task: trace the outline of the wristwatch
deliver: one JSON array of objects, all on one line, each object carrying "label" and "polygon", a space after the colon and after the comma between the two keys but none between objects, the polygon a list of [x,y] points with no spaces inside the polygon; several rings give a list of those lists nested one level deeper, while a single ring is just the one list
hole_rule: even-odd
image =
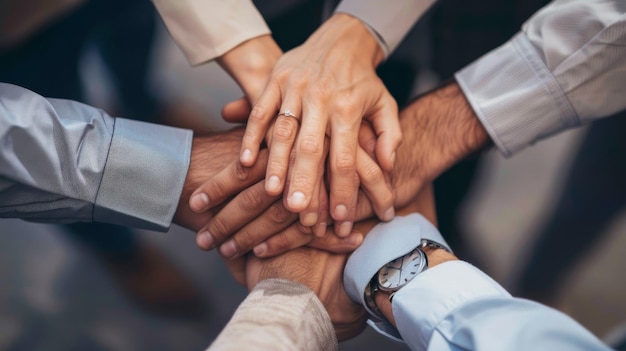
[{"label": "wristwatch", "polygon": [[376,293],[379,292],[388,295],[389,301],[392,302],[395,293],[428,268],[428,259],[426,253],[421,249],[424,247],[440,248],[449,251],[446,247],[423,238],[420,245],[408,253],[391,261],[380,268],[371,280],[368,286],[366,286],[364,294],[366,303],[370,309],[380,316],[382,315],[376,304],[375,299]]},{"label": "wristwatch", "polygon": [[407,216],[397,216],[391,221],[377,225],[370,231],[359,248],[348,259],[344,272],[344,286],[350,298],[365,307],[374,322],[386,320],[375,305],[374,298],[376,291],[386,293],[392,298],[395,293],[407,284],[427,268],[428,262],[426,255],[422,249],[425,245],[444,249],[448,252],[452,252],[438,230],[425,218],[419,214],[412,214]]}]

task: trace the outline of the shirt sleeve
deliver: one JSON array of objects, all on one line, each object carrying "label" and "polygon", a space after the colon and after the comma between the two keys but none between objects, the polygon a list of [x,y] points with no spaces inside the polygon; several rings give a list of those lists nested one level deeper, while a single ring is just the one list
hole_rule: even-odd
[{"label": "shirt sleeve", "polygon": [[189,61],[193,65],[197,65],[213,59],[222,55],[243,42],[253,38],[270,33],[269,28],[251,0],[153,0],[155,5],[170,33]]},{"label": "shirt sleeve", "polygon": [[456,79],[475,112],[496,145],[504,155],[508,156],[539,140],[565,130],[609,116],[626,108],[626,52],[626,2],[617,0],[556,0],[535,14],[524,25],[521,32],[502,46],[485,55],[456,74]]},{"label": "shirt sleeve", "polygon": [[252,350],[265,351],[282,350],[305,351],[335,351],[339,348],[332,323],[322,303],[317,297],[314,292],[304,285],[292,281],[281,279],[269,279],[261,282],[255,287],[237,309],[231,319],[208,350],[213,351],[225,351]]},{"label": "shirt sleeve", "polygon": [[168,230],[174,215],[188,169],[192,135],[191,131],[111,117],[101,110],[73,101],[44,98],[28,90],[16,86],[0,83],[0,217],[10,217],[42,222],[98,221],[162,231]]},{"label": "shirt sleeve", "polygon": [[390,55],[397,47],[415,23],[437,0],[396,0],[392,1],[382,0],[343,0],[337,7],[336,12],[346,13],[359,19],[366,24],[374,31],[386,57]]},{"label": "shirt sleeve", "polygon": [[400,335],[412,350],[513,350],[610,350],[588,331],[569,317],[546,306],[530,301],[511,297],[502,287],[478,269],[463,261],[450,261],[429,269],[415,278],[395,295],[392,305],[393,312]]}]

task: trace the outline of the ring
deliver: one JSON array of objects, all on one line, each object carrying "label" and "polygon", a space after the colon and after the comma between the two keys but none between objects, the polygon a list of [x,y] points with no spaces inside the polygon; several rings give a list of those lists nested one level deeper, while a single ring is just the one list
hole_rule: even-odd
[{"label": "ring", "polygon": [[287,117],[291,117],[295,118],[298,122],[300,122],[299,118],[288,109],[285,109],[284,111],[278,114],[278,116],[279,116],[283,115]]}]

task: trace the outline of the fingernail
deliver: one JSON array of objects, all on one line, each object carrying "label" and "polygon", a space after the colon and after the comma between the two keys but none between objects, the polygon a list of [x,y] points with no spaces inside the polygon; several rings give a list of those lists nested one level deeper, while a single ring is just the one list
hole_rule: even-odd
[{"label": "fingernail", "polygon": [[267,180],[265,184],[266,191],[274,192],[278,192],[280,184],[279,179],[276,175],[271,175]]},{"label": "fingernail", "polygon": [[326,234],[327,224],[326,222],[320,222],[320,223],[316,225],[314,229],[314,233],[316,236],[321,238],[322,237]]},{"label": "fingernail", "polygon": [[358,246],[362,243],[363,239],[363,235],[359,233],[352,233],[354,234],[347,238],[347,243],[352,246]]},{"label": "fingernail", "polygon": [[309,213],[303,216],[302,225],[307,226],[312,226],[316,224],[318,219],[318,214],[316,213]]},{"label": "fingernail", "polygon": [[384,213],[384,217],[383,220],[385,221],[389,221],[393,219],[395,215],[395,211],[393,207],[391,207]]},{"label": "fingernail", "polygon": [[352,222],[347,221],[342,223],[339,228],[339,233],[338,233],[340,237],[346,237],[351,233],[352,227]]},{"label": "fingernail", "polygon": [[292,193],[288,201],[289,206],[293,208],[296,208],[304,206],[305,199],[305,195],[301,192],[297,191],[297,192]]},{"label": "fingernail", "polygon": [[266,243],[262,243],[254,247],[253,251],[256,256],[261,257],[268,251],[268,246]]},{"label": "fingernail", "polygon": [[344,220],[348,215],[348,211],[346,206],[344,205],[339,205],[335,207],[334,216],[332,217],[336,220]]},{"label": "fingernail", "polygon": [[221,255],[227,258],[229,258],[233,256],[237,253],[237,249],[235,243],[232,241],[228,241],[220,246],[220,251]]},{"label": "fingernail", "polygon": [[252,151],[249,149],[244,149],[241,155],[240,160],[241,162],[248,163],[252,161]]},{"label": "fingernail", "polygon": [[203,193],[200,193],[193,196],[190,201],[190,205],[191,209],[197,212],[202,211],[209,205],[209,198],[207,194]]},{"label": "fingernail", "polygon": [[199,235],[198,239],[199,243],[202,248],[211,249],[213,248],[214,240],[211,234],[207,231],[202,232],[197,235]]}]

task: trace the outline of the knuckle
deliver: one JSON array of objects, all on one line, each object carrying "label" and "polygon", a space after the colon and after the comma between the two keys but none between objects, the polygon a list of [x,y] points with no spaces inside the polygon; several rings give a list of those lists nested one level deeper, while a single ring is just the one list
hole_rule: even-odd
[{"label": "knuckle", "polygon": [[354,172],[355,168],[355,159],[354,155],[347,153],[341,153],[336,159],[334,166],[336,172],[341,175],[348,175],[353,172]]},{"label": "knuckle", "polygon": [[361,171],[361,178],[364,182],[369,183],[377,183],[383,181],[384,175],[382,171],[376,163],[371,163],[363,167]]},{"label": "knuckle", "polygon": [[258,104],[253,107],[253,108],[249,116],[248,122],[251,123],[260,124],[264,123],[266,114],[267,114],[267,109],[262,105],[258,105]]},{"label": "knuckle", "polygon": [[208,227],[209,231],[217,242],[220,242],[230,235],[228,228],[226,223],[221,216],[217,216],[213,218]]},{"label": "knuckle", "polygon": [[265,202],[265,198],[264,193],[255,188],[250,188],[241,193],[242,199],[242,204],[243,210],[252,210],[257,208],[263,206]]},{"label": "knuckle", "polygon": [[321,155],[323,151],[323,143],[317,138],[313,136],[304,136],[298,145],[298,152],[307,155],[312,155],[314,156]]},{"label": "knuckle", "polygon": [[[334,106],[337,111],[345,118],[350,119],[354,119],[354,115],[358,114],[359,110],[360,102],[352,96],[344,96],[341,98],[336,100]],[[359,120],[360,122],[360,117]]]},{"label": "knuckle", "polygon": [[287,168],[285,164],[280,160],[278,159],[272,158],[268,163],[268,169],[272,169],[271,170],[276,172],[283,173],[285,172]]},{"label": "knuckle", "polygon": [[289,221],[293,214],[287,210],[283,206],[275,205],[269,208],[268,213],[268,218],[270,222],[276,225],[280,225],[284,224]]}]

